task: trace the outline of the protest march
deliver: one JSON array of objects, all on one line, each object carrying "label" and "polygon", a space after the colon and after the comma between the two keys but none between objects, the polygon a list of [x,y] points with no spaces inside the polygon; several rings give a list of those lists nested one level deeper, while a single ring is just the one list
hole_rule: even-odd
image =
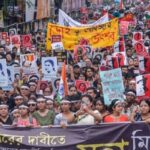
[{"label": "protest march", "polygon": [[150,150],[150,0],[24,0],[2,0],[0,7],[0,150]]}]

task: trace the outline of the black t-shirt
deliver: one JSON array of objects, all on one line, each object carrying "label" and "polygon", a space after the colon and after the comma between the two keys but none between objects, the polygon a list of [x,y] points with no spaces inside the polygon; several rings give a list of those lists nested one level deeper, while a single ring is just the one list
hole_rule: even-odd
[{"label": "black t-shirt", "polygon": [[0,123],[4,124],[5,125],[12,125],[12,118],[11,120],[10,115],[4,123],[4,121],[0,119]]}]

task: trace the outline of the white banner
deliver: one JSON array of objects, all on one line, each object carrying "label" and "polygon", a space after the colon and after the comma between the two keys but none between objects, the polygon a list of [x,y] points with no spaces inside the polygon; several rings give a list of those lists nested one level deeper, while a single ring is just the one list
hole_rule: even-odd
[{"label": "white banner", "polygon": [[144,86],[144,79],[142,75],[138,75],[140,76],[136,76],[136,95],[139,96],[144,96],[145,95]]},{"label": "white banner", "polygon": [[95,26],[101,24],[103,24],[109,21],[108,14],[106,14],[102,17],[93,23],[89,24],[81,24],[81,23],[74,20],[63,11],[61,10],[59,10],[59,22],[58,20],[59,25],[67,26],[76,27],[82,27],[91,26]]},{"label": "white banner", "polygon": [[42,72],[44,75],[44,76],[43,80],[48,81],[52,80],[51,79],[51,76],[56,76],[57,72],[57,58],[55,57],[42,57]]},{"label": "white banner", "polygon": [[38,70],[36,62],[37,58],[36,57],[33,53],[28,54],[20,55],[20,65],[23,69],[25,74],[29,74],[27,75],[32,74],[37,74]]},{"label": "white banner", "polygon": [[13,89],[13,86],[12,85],[14,81],[14,67],[12,66],[7,66],[7,72],[8,82],[8,86],[3,87],[3,90],[8,91]]},{"label": "white banner", "polygon": [[3,87],[8,86],[8,79],[7,70],[6,59],[0,59],[0,87]]},{"label": "white banner", "polygon": [[25,20],[26,22],[30,21],[34,19],[35,7],[35,0],[26,0],[26,15]]}]

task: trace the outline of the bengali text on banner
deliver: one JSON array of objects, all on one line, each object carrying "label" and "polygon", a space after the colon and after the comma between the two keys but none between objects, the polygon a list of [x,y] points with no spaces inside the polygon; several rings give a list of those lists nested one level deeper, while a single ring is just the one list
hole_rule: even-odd
[{"label": "bengali text on banner", "polygon": [[109,22],[101,25],[90,27],[85,27],[81,28],[71,27],[62,26],[49,23],[48,22],[47,38],[46,42],[47,48],[47,50],[51,50],[51,38],[54,36],[59,35],[62,37],[62,41],[65,49],[68,50],[73,50],[75,45],[90,45],[94,48],[100,48],[109,46],[113,46],[118,39],[119,35],[118,34],[118,19],[116,18]]}]

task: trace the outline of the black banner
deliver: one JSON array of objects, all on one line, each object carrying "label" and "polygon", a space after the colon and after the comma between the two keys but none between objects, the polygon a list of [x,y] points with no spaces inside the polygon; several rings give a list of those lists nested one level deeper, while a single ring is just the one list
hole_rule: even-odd
[{"label": "black banner", "polygon": [[64,129],[59,127],[45,128],[33,128],[35,129],[27,128],[0,128],[0,150],[150,150],[150,124],[142,123],[137,123],[133,124],[129,123],[121,123],[119,124],[103,124],[88,126],[70,126]]},{"label": "black banner", "polygon": [[53,50],[53,56],[57,57],[58,64],[59,63],[63,63],[66,59],[67,61],[67,52],[65,51],[57,51]]}]

